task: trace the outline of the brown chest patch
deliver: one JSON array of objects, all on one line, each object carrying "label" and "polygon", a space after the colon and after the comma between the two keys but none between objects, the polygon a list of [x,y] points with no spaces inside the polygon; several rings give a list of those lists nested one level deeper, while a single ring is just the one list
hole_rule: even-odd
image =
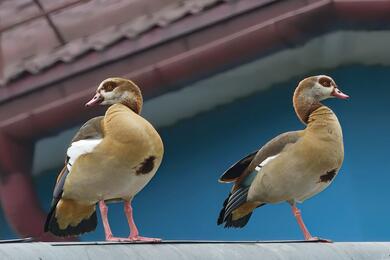
[{"label": "brown chest patch", "polygon": [[155,156],[149,156],[139,165],[136,171],[136,173],[137,175],[142,174],[147,174],[153,170],[154,166],[154,162],[156,158]]},{"label": "brown chest patch", "polygon": [[326,173],[326,174],[320,176],[320,181],[318,182],[330,182],[334,177],[336,175],[337,169],[332,169],[334,170],[331,170],[327,172]]}]

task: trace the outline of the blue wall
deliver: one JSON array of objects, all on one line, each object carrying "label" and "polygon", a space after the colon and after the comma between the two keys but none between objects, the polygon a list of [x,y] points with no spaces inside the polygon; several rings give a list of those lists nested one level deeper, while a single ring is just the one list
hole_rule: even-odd
[{"label": "blue wall", "polygon": [[[230,184],[221,184],[216,181],[227,167],[244,155],[258,148],[268,140],[281,132],[303,128],[292,110],[291,97],[296,84],[303,76],[268,90],[181,122],[171,127],[160,130],[166,149],[164,161],[156,176],[134,201],[135,217],[142,235],[160,237],[167,239],[254,240],[300,239],[302,236],[287,203],[266,206],[256,210],[247,226],[243,229],[224,229],[216,224],[216,219],[222,204],[230,188]],[[345,161],[339,175],[329,188],[300,206],[306,223],[312,234],[338,241],[373,241],[390,240],[389,205],[390,191],[388,187],[390,182],[390,166],[388,149],[390,145],[389,97],[390,67],[351,66],[335,70],[318,72],[334,77],[340,88],[351,96],[349,101],[331,100],[326,102],[337,114],[344,130],[345,146]],[[111,204],[109,213],[114,234],[120,236],[128,236],[128,229],[121,204],[115,205]],[[47,209],[55,174],[41,176],[37,182],[42,202]],[[97,231],[83,236],[83,240],[102,240],[104,236],[102,227],[99,223]],[[13,236],[9,231],[1,229],[1,237]]]}]

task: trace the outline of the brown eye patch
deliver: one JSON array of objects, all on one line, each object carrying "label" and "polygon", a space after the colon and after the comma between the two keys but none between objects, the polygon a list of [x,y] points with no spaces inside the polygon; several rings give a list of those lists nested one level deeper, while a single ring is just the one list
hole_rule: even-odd
[{"label": "brown eye patch", "polygon": [[319,80],[319,84],[320,84],[325,87],[330,87],[332,86],[332,82],[329,78],[325,77],[321,77]]},{"label": "brown eye patch", "polygon": [[109,82],[105,82],[102,87],[106,92],[110,92],[114,90],[117,86],[117,84],[116,83],[112,81],[107,81]]}]

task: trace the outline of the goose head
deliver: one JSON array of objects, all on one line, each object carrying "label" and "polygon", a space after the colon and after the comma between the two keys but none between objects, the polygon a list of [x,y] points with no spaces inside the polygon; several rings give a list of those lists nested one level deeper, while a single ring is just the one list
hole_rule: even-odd
[{"label": "goose head", "polygon": [[120,103],[128,107],[136,113],[139,114],[141,111],[143,103],[142,95],[140,90],[138,86],[133,82],[127,79],[116,77],[111,77],[113,78],[108,78],[102,81],[99,85],[93,98],[85,104],[88,107],[98,105],[111,105]]}]

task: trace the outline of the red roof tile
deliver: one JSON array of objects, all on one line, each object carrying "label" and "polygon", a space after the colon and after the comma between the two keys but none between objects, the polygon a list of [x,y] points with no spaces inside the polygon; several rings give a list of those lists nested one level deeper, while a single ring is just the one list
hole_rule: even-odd
[{"label": "red roof tile", "polygon": [[[0,18],[9,19],[8,23],[2,25],[2,37],[1,42],[2,46],[4,66],[0,85],[3,85],[25,72],[35,74],[59,62],[71,62],[87,52],[92,51],[100,51],[112,44],[122,39],[132,39],[157,26],[163,27],[190,14],[196,13],[224,1],[220,0],[188,0],[184,1],[178,0],[135,0],[131,1],[125,0],[97,0],[85,1],[65,0],[57,1],[41,0],[41,11],[32,1],[24,0],[8,0],[0,3]],[[9,13],[19,11],[22,15],[17,19]],[[64,8],[60,9],[62,4]]]}]

